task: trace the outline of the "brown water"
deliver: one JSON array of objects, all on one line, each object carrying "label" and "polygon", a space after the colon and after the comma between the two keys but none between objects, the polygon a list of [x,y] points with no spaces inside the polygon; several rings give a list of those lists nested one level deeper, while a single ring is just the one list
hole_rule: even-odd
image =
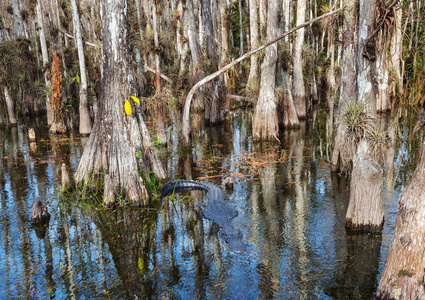
[{"label": "brown water", "polygon": [[[243,232],[247,251],[240,255],[230,253],[216,234],[214,226],[200,217],[193,207],[202,202],[202,192],[186,192],[165,201],[167,205],[156,209],[127,208],[114,210],[96,209],[71,195],[66,199],[58,199],[56,191],[60,183],[60,166],[64,161],[71,173],[76,171],[84,142],[75,134],[55,137],[49,136],[45,127],[38,126],[36,143],[29,143],[26,127],[0,128],[0,299],[25,298],[29,299],[64,298],[89,299],[107,298],[118,299],[272,299],[371,299],[386,259],[394,227],[398,197],[411,175],[417,158],[418,141],[409,137],[410,128],[402,123],[394,129],[385,119],[380,119],[383,128],[394,131],[393,143],[386,155],[384,196],[385,224],[382,235],[347,235],[344,226],[349,193],[349,180],[343,175],[331,172],[328,162],[331,148],[326,116],[320,113],[297,130],[281,135],[281,144],[269,143],[259,145],[251,142],[251,113],[232,113],[229,126],[202,129],[195,136],[192,149],[179,149],[176,129],[178,124],[168,128],[170,142],[167,148],[161,150],[162,159],[170,177],[208,181],[223,184],[225,175],[231,175],[236,181],[233,191],[227,191],[227,202],[240,212],[232,224]],[[46,232],[36,232],[30,223],[31,205],[37,197],[47,204],[51,219]]]}]

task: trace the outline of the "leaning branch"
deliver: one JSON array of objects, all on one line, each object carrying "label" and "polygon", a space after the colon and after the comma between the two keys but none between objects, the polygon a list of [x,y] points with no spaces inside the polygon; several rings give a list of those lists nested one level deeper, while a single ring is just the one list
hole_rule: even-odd
[{"label": "leaning branch", "polygon": [[[171,84],[173,84],[173,82],[170,78],[163,74],[160,74],[161,79],[162,78]],[[147,70],[151,72],[156,73],[156,70],[146,65],[142,66]]]},{"label": "leaning branch", "polygon": [[190,140],[190,128],[189,119],[191,102],[194,94],[198,89],[202,85],[217,77],[240,62],[249,57],[257,52],[262,50],[271,45],[275,43],[286,36],[298,30],[322,19],[330,16],[339,12],[344,8],[341,8],[334,11],[325,14],[295,27],[274,39],[263,45],[257,48],[250,51],[222,68],[214,73],[204,78],[195,84],[189,92],[186,98],[185,103],[183,115],[182,126],[182,131],[185,145],[188,145]]}]

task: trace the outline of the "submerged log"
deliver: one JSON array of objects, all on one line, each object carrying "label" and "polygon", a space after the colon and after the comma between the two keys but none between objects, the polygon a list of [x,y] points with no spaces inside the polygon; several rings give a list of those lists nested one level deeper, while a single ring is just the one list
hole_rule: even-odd
[{"label": "submerged log", "polygon": [[41,200],[37,200],[33,203],[32,208],[32,210],[31,223],[35,224],[37,223],[41,223],[48,222],[50,219],[50,215],[48,212],[46,207],[42,204]]}]

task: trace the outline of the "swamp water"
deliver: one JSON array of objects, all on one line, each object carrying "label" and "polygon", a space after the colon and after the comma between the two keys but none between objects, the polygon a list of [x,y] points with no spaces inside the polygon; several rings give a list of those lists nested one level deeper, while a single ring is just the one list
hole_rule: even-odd
[{"label": "swamp water", "polygon": [[[256,144],[251,141],[251,113],[232,113],[229,126],[203,129],[193,138],[193,149],[179,149],[176,134],[179,123],[168,129],[170,144],[160,152],[170,178],[206,180],[222,185],[225,177],[230,175],[235,179],[234,191],[226,191],[228,204],[240,212],[233,222],[234,227],[242,231],[247,249],[244,254],[231,254],[216,234],[217,228],[201,217],[194,207],[203,201],[203,193],[196,191],[183,192],[166,198],[160,209],[121,208],[116,210],[96,209],[71,197],[59,200],[56,192],[60,184],[60,166],[64,162],[72,175],[76,171],[85,141],[72,134],[65,136],[49,136],[46,127],[39,127],[35,144],[29,141],[26,126],[0,129],[0,299],[74,299],[303,299],[372,299],[387,256],[394,228],[398,197],[414,171],[419,141],[409,138],[411,130],[407,125],[397,126],[381,118],[381,127],[389,131],[390,145],[384,159],[384,193],[385,224],[382,235],[346,235],[344,224],[349,195],[349,181],[344,175],[331,172],[328,162],[331,148],[328,144],[326,116],[309,121],[298,130],[287,132],[280,137],[281,144]],[[36,232],[30,223],[31,205],[37,197],[47,204],[51,217],[48,229],[44,233]]]}]

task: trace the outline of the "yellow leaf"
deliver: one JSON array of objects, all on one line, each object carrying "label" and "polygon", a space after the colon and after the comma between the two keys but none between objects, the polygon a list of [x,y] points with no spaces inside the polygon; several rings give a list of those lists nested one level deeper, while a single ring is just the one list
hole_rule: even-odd
[{"label": "yellow leaf", "polygon": [[130,96],[130,97],[135,103],[140,104],[140,100],[136,97],[134,96]]},{"label": "yellow leaf", "polygon": [[131,106],[129,101],[126,101],[124,105],[125,110],[126,114],[130,116],[132,112]]},{"label": "yellow leaf", "polygon": [[144,261],[142,257],[140,257],[138,261],[138,267],[141,272],[144,268]]}]

